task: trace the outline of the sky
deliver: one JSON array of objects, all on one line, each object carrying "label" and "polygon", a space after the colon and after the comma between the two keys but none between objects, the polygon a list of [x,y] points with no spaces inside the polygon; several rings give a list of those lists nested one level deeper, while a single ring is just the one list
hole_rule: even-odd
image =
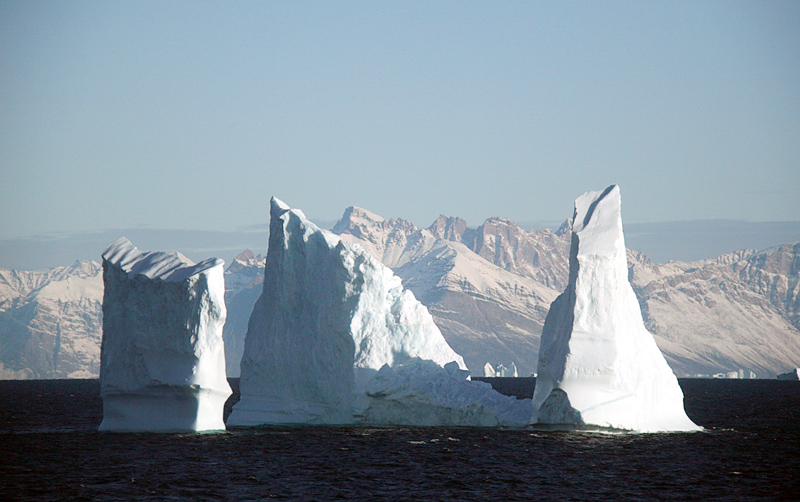
[{"label": "sky", "polygon": [[731,220],[777,222],[800,221],[800,2],[413,2],[218,2],[74,1],[0,3],[0,241],[78,236],[118,229],[242,232],[265,228],[272,194],[319,220],[336,220],[349,205],[361,206],[385,217],[402,217],[426,228],[440,214],[463,217],[473,227],[492,215],[519,221],[562,221],[572,214],[574,198],[586,191],[621,185],[625,223]]}]

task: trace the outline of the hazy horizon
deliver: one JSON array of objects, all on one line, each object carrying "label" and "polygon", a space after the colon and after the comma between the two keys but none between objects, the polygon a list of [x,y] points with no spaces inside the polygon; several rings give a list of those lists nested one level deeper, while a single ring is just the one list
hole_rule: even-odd
[{"label": "hazy horizon", "polygon": [[[223,232],[196,230],[178,230],[146,228],[108,229],[92,232],[70,234],[65,232],[42,235],[33,238],[0,240],[0,268],[23,270],[38,270],[70,265],[76,260],[89,260],[100,261],[100,255],[107,245],[122,236],[129,238],[135,246],[144,251],[178,251],[197,262],[212,257],[222,258],[228,267],[234,257],[248,248],[255,254],[266,254],[269,234],[268,222],[247,228]],[[670,260],[691,261],[714,258],[720,255],[743,249],[761,250],[776,246],[800,241],[800,221],[754,222],[731,220],[693,220],[684,221],[624,224],[626,247],[645,253],[653,262],[664,263]],[[527,230],[538,230],[544,227],[556,229],[562,222],[516,222]],[[311,219],[322,228],[330,229],[337,220]],[[479,226],[468,222],[471,229]],[[431,222],[425,225],[419,227],[427,228]]]}]

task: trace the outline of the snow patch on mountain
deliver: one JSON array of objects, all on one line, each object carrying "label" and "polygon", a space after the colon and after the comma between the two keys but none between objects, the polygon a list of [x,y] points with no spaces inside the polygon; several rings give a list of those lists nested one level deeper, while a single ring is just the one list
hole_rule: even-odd
[{"label": "snow patch on mountain", "polygon": [[[527,231],[501,218],[491,218],[478,228],[469,228],[461,218],[441,216],[425,230],[400,219],[388,220],[363,209],[351,208],[334,228],[343,241],[359,243],[375,257],[392,266],[407,287],[428,308],[449,344],[464,357],[469,367],[479,372],[487,360],[514,362],[524,376],[535,371],[540,335],[549,304],[567,284],[571,219],[566,220],[557,231]],[[749,370],[766,379],[800,364],[800,242],[759,251],[739,251],[706,261],[654,263],[638,251],[628,251],[629,279],[640,302],[644,321],[673,369],[681,376]],[[0,361],[2,378],[47,378],[92,377],[98,376],[102,291],[101,266],[94,261],[36,272],[0,269]],[[224,330],[228,375],[237,376],[249,316],[262,288],[264,259],[251,252],[238,256],[225,273],[228,318]],[[81,280],[82,264],[91,263],[93,269]],[[487,268],[484,272],[458,270],[469,263],[468,268]],[[473,258],[455,260],[451,252]],[[504,269],[510,276],[499,276],[496,269]]]},{"label": "snow patch on mountain", "polygon": [[101,315],[103,289],[100,263],[91,261],[77,261],[71,265],[43,271],[20,271],[0,268],[0,379],[90,378],[98,376],[100,365]]},{"label": "snow patch on mountain", "polygon": [[[800,331],[792,322],[792,305],[796,297],[797,271],[789,267],[771,273],[763,264],[766,254],[753,251],[738,251],[715,259],[689,263],[677,262],[655,265],[640,254],[629,254],[629,276],[637,294],[647,328],[653,333],[671,366],[681,375],[710,375],[742,369],[753,371],[760,377],[772,377],[782,368],[800,361]],[[794,246],[788,245],[778,253],[785,253]]]}]

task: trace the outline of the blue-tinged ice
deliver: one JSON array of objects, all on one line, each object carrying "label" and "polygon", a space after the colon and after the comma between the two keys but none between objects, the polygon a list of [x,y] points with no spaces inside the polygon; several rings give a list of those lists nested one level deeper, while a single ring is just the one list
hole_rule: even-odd
[{"label": "blue-tinged ice", "polygon": [[130,431],[171,432],[224,430],[223,407],[231,392],[226,377],[222,329],[226,318],[223,261],[214,258],[195,264],[178,253],[140,252],[128,239],[122,238],[109,245],[103,254],[104,297],[100,379],[103,402],[103,418],[100,431]]}]

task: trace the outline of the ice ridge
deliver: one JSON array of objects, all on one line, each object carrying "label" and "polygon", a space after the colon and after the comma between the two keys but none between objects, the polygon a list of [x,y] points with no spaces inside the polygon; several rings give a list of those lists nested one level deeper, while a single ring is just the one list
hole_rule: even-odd
[{"label": "ice ridge", "polygon": [[141,275],[151,279],[159,279],[165,281],[180,281],[214,267],[224,265],[224,261],[217,258],[211,258],[196,264],[178,252],[141,252],[124,236],[109,245],[103,253],[102,258],[127,272],[131,278],[137,275]]}]

